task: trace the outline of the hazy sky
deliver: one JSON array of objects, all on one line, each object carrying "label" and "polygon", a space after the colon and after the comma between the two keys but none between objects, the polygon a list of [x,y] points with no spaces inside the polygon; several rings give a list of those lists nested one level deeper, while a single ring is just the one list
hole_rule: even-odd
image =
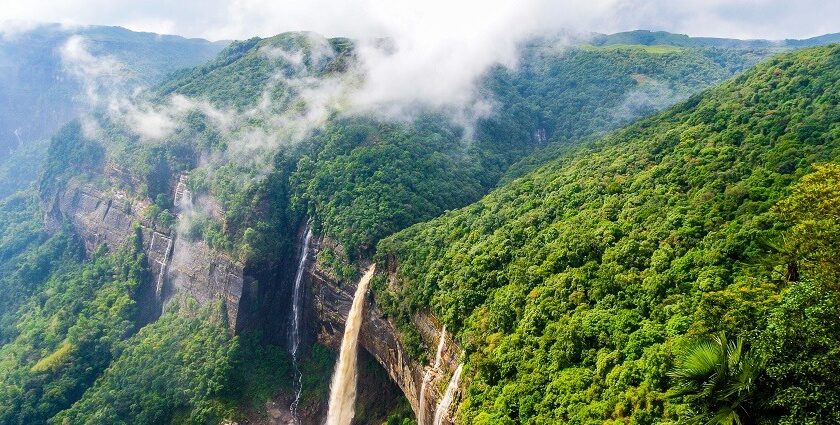
[{"label": "hazy sky", "polygon": [[[560,30],[611,32],[633,29],[665,30],[693,35],[775,39],[807,37],[840,31],[840,0],[0,0],[0,20],[55,22],[78,24],[120,25],[131,29],[207,38],[213,40],[270,36],[284,31],[308,30],[328,36],[347,36],[358,40],[359,62],[366,75],[364,87],[353,94],[354,107],[398,117],[410,115],[417,105],[448,108],[453,116],[468,118],[488,113],[493,106],[475,91],[475,81],[494,63],[515,67],[521,42],[531,36],[556,33]],[[370,42],[377,37],[390,37],[397,49],[387,53]],[[0,35],[11,35],[29,25],[0,26]]]},{"label": "hazy sky", "polygon": [[474,32],[509,30],[519,34],[568,28],[608,32],[640,28],[671,31],[696,35],[747,38],[803,38],[831,32],[840,32],[840,0],[480,0],[148,0],[0,0],[0,21],[51,22],[82,24],[120,25],[131,29],[214,39],[241,39],[253,36],[266,36],[289,30],[311,30],[327,35],[344,35],[356,37],[380,36],[409,31],[442,39],[469,36]]}]

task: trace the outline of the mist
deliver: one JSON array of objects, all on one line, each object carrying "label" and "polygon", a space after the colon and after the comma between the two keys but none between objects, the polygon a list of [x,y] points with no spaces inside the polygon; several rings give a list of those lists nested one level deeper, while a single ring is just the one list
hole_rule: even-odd
[{"label": "mist", "polygon": [[[707,2],[687,1],[676,7],[657,0],[643,3],[627,0],[570,0],[560,3],[544,0],[445,1],[433,0],[411,3],[367,0],[336,4],[322,0],[304,3],[243,0],[231,3],[213,1],[201,8],[214,11],[198,16],[196,22],[208,23],[200,30],[182,21],[178,10],[166,14],[173,21],[156,29],[216,39],[274,35],[286,30],[313,30],[305,34],[311,60],[304,61],[303,53],[274,46],[263,47],[260,52],[271,62],[281,65],[262,90],[261,100],[241,111],[177,94],[160,99],[129,75],[126,68],[112,57],[91,55],[82,37],[71,37],[60,51],[67,70],[83,83],[84,101],[91,110],[106,110],[110,118],[137,134],[140,143],[163,144],[179,131],[187,114],[198,112],[220,133],[226,147],[223,152],[202,152],[199,166],[207,175],[228,164],[255,171],[243,177],[242,186],[269,173],[278,147],[302,142],[334,114],[373,116],[383,120],[410,121],[426,110],[441,113],[463,129],[463,138],[470,141],[477,120],[492,116],[497,107],[492,96],[478,89],[483,76],[495,65],[516,69],[521,46],[535,37],[550,37],[558,41],[555,47],[561,52],[570,39],[583,40],[594,30],[610,32],[643,23],[656,30],[658,17],[690,29],[699,24],[723,32],[738,13],[728,13],[726,22],[714,19],[725,7],[718,1]],[[341,75],[312,75],[306,64],[332,60],[334,53],[324,36],[347,36],[353,39],[355,59],[351,69]],[[626,96],[614,113],[618,116],[631,116],[638,109],[656,109],[680,97],[669,89],[654,82]],[[300,107],[291,108],[271,96],[279,84],[292,91]],[[88,137],[103,138],[96,119],[89,115],[82,118]],[[787,10],[777,2],[758,1],[768,7],[763,16],[774,16],[773,10]],[[114,21],[132,28],[151,28],[147,21]],[[125,9],[157,10],[152,6],[129,3]],[[747,3],[730,3],[727,8],[748,8]],[[12,25],[4,34],[21,27]],[[249,125],[256,120],[264,125]]]},{"label": "mist", "polygon": [[[840,4],[815,0],[793,3],[774,0],[689,0],[676,3],[664,0],[571,0],[559,1],[537,0],[467,0],[455,2],[442,0],[399,2],[383,0],[355,0],[346,2],[289,0],[283,1],[255,0],[184,2],[175,5],[161,0],[112,3],[103,0],[81,4],[75,0],[65,0],[58,2],[29,2],[25,5],[11,5],[0,13],[0,20],[16,20],[1,26],[3,33],[15,32],[31,20],[46,19],[73,24],[110,23],[134,29],[203,37],[214,40],[265,37],[288,31],[311,31],[328,37],[344,35],[357,41],[360,61],[366,77],[361,88],[352,95],[353,108],[397,119],[417,107],[448,108],[465,117],[486,113],[488,100],[476,95],[475,83],[492,64],[516,67],[518,45],[530,37],[568,31],[587,32],[592,31],[611,32],[641,28],[688,33],[692,35],[765,38],[805,37],[837,30],[836,18],[840,17]],[[382,39],[388,39],[393,48],[381,49]]]}]

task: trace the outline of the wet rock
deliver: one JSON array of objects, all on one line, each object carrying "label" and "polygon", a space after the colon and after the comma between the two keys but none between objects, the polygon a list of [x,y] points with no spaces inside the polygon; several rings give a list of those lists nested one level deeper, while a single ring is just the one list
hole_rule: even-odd
[{"label": "wet rock", "polygon": [[132,236],[134,223],[139,223],[143,247],[147,255],[155,286],[155,301],[159,310],[176,294],[186,294],[196,299],[200,305],[207,305],[222,300],[231,330],[236,330],[239,317],[240,300],[245,286],[254,283],[243,273],[244,267],[225,254],[214,251],[203,241],[190,241],[179,237],[171,230],[151,222],[144,217],[143,213],[151,204],[147,201],[132,198],[124,191],[103,191],[91,185],[72,182],[48,197],[46,222],[54,228],[64,221],[69,221],[89,252],[103,245],[111,249],[121,246]]},{"label": "wet rock", "polygon": [[[410,358],[399,338],[399,333],[395,325],[385,317],[373,301],[373,296],[369,291],[364,311],[365,319],[360,332],[360,344],[385,370],[391,379],[404,394],[419,419],[420,391],[426,370],[432,366]],[[341,342],[344,327],[356,287],[357,282],[341,282],[329,273],[319,268],[315,261],[310,261],[308,271],[307,306],[313,314],[317,337],[320,342],[337,349]],[[440,388],[445,386],[458,365],[461,349],[451,338],[447,338],[441,357],[440,367],[431,376],[425,388],[424,419],[425,424],[431,424],[439,401],[443,396]],[[434,362],[434,349],[439,341],[441,326],[430,315],[417,315],[412,319],[427,347],[432,347],[432,357],[426,363]],[[322,238],[315,241],[314,254],[321,245],[330,243]]]}]

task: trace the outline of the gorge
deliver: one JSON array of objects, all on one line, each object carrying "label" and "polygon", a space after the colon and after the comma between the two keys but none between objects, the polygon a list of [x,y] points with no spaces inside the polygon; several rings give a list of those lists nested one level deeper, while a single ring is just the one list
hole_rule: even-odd
[{"label": "gorge", "polygon": [[[120,112],[104,110],[68,124],[51,141],[38,183],[0,203],[0,423],[206,423],[278,425],[569,423],[675,423],[694,410],[712,418],[720,404],[769,423],[812,423],[837,417],[835,353],[837,302],[838,188],[840,45],[795,49],[792,41],[772,45],[641,31],[577,39],[539,38],[522,45],[518,67],[492,66],[476,83],[478,92],[493,100],[493,110],[467,126],[449,109],[424,109],[402,120],[353,110],[342,96],[363,82],[359,41],[298,32],[234,42],[209,63],[173,74]],[[716,404],[694,395],[698,388],[720,388],[684,372],[695,351],[719,362],[729,352],[740,397],[721,390]],[[151,120],[160,134],[136,127],[141,118]]]}]

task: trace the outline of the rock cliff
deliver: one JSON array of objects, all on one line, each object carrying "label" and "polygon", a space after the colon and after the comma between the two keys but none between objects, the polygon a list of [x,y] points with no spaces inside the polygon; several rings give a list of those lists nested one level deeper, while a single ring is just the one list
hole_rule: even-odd
[{"label": "rock cliff", "polygon": [[[279,301],[289,288],[274,288],[274,301],[267,303],[266,288],[260,288],[246,266],[237,262],[224,253],[212,250],[205,242],[180,239],[175,232],[148,220],[143,213],[151,204],[120,190],[103,190],[92,184],[72,180],[53,193],[42,194],[48,226],[55,227],[69,221],[90,252],[103,245],[113,249],[126,242],[138,225],[153,277],[149,299],[153,316],[158,314],[175,294],[189,295],[203,305],[222,300],[231,332],[238,332],[259,322],[270,322],[269,318],[257,317],[268,313],[261,305],[272,305],[273,314],[285,319],[288,306]],[[422,425],[431,424],[449,378],[457,367],[461,350],[448,336],[442,347],[439,367],[434,367],[434,350],[440,340],[441,328],[433,317],[419,314],[413,321],[432,355],[425,364],[409,357],[400,339],[397,327],[382,314],[368,294],[365,310],[365,319],[360,336],[361,347],[382,367],[396,386],[371,384],[379,388],[360,388],[359,399],[367,405],[393,405],[399,398],[398,390],[404,394]],[[334,348],[338,348],[357,282],[342,282],[317,264],[315,256],[321,245],[331,243],[320,238],[315,241],[307,266],[304,314],[310,338]],[[189,194],[179,182],[172,187],[176,206],[185,201]],[[378,381],[362,376],[360,386]],[[282,329],[279,318],[275,328]],[[450,418],[443,423],[453,423]],[[320,416],[316,411],[311,416]]]},{"label": "rock cliff", "polygon": [[[431,348],[431,357],[425,364],[409,357],[399,337],[399,332],[395,325],[382,314],[369,292],[364,311],[365,320],[360,333],[360,344],[385,370],[410,403],[420,425],[432,424],[436,409],[451,376],[457,367],[461,356],[461,348],[447,335],[442,347],[439,366],[434,368],[434,355],[443,329],[430,315],[417,315],[412,320],[425,344]],[[313,258],[308,263],[308,273],[306,309],[310,315],[310,321],[314,326],[313,331],[321,343],[336,348],[340,345],[344,326],[353,298],[357,282],[342,282],[318,264]],[[314,244],[313,257],[321,246],[327,246],[331,242],[320,237]],[[443,423],[454,423],[450,414],[446,414]],[[424,393],[421,408],[421,388]]]},{"label": "rock cliff", "polygon": [[48,226],[55,227],[66,221],[72,225],[75,231],[83,240],[89,252],[102,245],[112,249],[121,245],[132,235],[134,224],[139,225],[142,242],[154,279],[154,299],[158,313],[176,293],[188,294],[203,305],[222,300],[230,328],[235,331],[245,320],[239,315],[243,293],[255,282],[244,273],[244,267],[225,254],[211,250],[204,241],[188,241],[179,237],[171,230],[151,222],[144,217],[143,211],[150,206],[148,201],[133,198],[126,191],[114,190],[104,191],[91,184],[71,181],[53,193],[43,195]]}]

